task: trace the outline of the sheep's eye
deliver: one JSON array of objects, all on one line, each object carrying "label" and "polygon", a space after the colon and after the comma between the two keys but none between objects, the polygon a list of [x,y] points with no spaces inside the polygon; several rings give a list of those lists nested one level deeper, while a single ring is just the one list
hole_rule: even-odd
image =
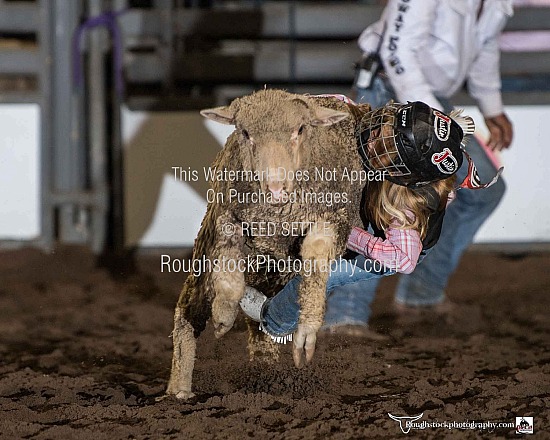
[{"label": "sheep's eye", "polygon": [[245,139],[249,140],[250,138],[249,134],[247,130],[243,129],[242,132],[242,133],[245,138]]},{"label": "sheep's eye", "polygon": [[301,125],[298,130],[298,135],[301,135],[303,133],[304,129],[304,125]]}]

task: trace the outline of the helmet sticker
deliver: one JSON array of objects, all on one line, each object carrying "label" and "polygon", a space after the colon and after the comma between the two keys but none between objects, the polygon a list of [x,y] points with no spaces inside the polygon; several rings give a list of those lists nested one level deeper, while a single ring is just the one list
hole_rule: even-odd
[{"label": "helmet sticker", "polygon": [[445,148],[442,152],[438,153],[434,153],[431,158],[432,163],[437,166],[440,172],[451,175],[455,173],[458,169],[458,164],[457,160],[453,155],[449,148]]},{"label": "helmet sticker", "polygon": [[451,129],[451,118],[447,116],[436,110],[434,110],[434,131],[437,138],[441,141],[447,141],[449,137]]}]

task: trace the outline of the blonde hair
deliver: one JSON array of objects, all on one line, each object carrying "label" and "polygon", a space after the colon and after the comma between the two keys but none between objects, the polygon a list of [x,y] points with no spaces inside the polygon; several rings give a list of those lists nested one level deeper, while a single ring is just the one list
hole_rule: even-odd
[{"label": "blonde hair", "polygon": [[[386,180],[381,182],[371,182],[368,187],[366,207],[367,216],[379,229],[384,230],[391,226],[400,229],[414,229],[418,231],[422,239],[426,237],[429,217],[433,212],[428,205],[428,201],[422,193]],[[446,205],[448,196],[453,189],[456,177],[452,176],[448,178],[427,184],[433,188],[439,197],[440,203],[438,210],[444,209]]]}]

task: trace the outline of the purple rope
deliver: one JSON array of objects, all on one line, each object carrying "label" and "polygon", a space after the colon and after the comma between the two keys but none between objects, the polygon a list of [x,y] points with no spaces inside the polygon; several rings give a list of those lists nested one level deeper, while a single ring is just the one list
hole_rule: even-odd
[{"label": "purple rope", "polygon": [[73,82],[76,87],[80,87],[83,83],[82,60],[80,54],[80,47],[82,36],[85,31],[100,26],[105,26],[111,34],[113,47],[113,59],[115,78],[115,90],[118,96],[123,96],[124,92],[124,85],[122,69],[122,58],[123,54],[122,45],[122,35],[118,23],[117,18],[128,11],[126,9],[119,11],[107,11],[97,16],[89,18],[77,28],[73,36],[72,45],[73,77]]}]

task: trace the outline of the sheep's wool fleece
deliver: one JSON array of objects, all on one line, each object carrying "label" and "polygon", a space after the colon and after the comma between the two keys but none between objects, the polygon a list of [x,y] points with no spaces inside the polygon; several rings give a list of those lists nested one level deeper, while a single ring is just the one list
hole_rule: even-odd
[{"label": "sheep's wool fleece", "polygon": [[[351,181],[343,176],[353,171],[358,172],[362,171],[362,166],[358,155],[355,135],[356,119],[361,113],[356,106],[351,106],[335,98],[291,94],[283,91],[267,89],[236,100],[229,107],[234,111],[237,128],[241,125],[254,128],[265,133],[276,133],[281,126],[284,132],[296,119],[295,115],[290,115],[288,109],[295,105],[296,100],[305,103],[311,112],[320,106],[350,113],[350,117],[327,127],[318,126],[311,127],[301,148],[307,152],[307,160],[301,163],[300,169],[309,175],[309,180],[305,181],[294,180],[294,191],[299,194],[317,194],[317,200],[345,195],[348,202],[316,203],[310,201],[315,198],[310,196],[304,204],[300,200],[278,207],[267,203],[248,204],[225,200],[224,210],[230,210],[239,221],[268,221],[277,223],[302,221],[307,222],[322,218],[323,213],[344,209],[352,225],[360,225],[359,214],[361,193],[364,183]],[[289,255],[297,255],[299,249],[297,237],[247,237],[247,244],[258,252],[268,253],[283,259]],[[214,166],[236,170],[243,169],[243,163],[247,157],[246,147],[239,144],[239,137],[236,129],[216,159]],[[226,193],[232,188],[242,194],[259,191],[259,182],[233,181],[215,182],[219,186],[216,190]],[[321,179],[320,173],[327,170],[336,178]],[[366,105],[365,110],[371,109]]]}]

